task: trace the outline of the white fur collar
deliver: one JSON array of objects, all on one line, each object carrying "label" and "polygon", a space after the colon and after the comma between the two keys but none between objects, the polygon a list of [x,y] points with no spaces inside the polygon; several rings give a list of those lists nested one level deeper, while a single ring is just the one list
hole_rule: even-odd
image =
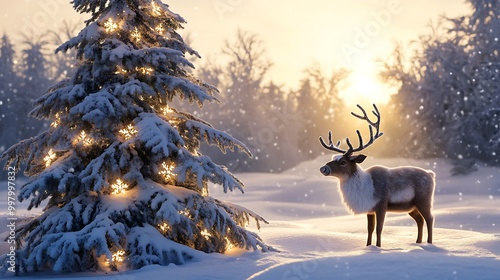
[{"label": "white fur collar", "polygon": [[360,167],[358,166],[356,171],[350,179],[340,182],[340,192],[343,202],[350,211],[355,214],[361,214],[371,212],[377,203],[374,196],[374,190],[373,181],[370,174],[366,172]]}]

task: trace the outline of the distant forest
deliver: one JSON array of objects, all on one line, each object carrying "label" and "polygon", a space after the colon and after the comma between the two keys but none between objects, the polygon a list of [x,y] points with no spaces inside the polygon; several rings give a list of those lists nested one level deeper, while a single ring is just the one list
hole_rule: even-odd
[{"label": "distant forest", "polygon": [[[453,174],[465,174],[475,170],[477,164],[499,165],[500,145],[500,2],[491,0],[470,0],[471,14],[456,18],[441,18],[428,34],[422,35],[409,45],[396,45],[391,57],[381,62],[380,75],[382,81],[398,87],[398,93],[392,96],[388,104],[381,106],[383,136],[368,154],[381,157],[448,158],[455,164]],[[232,172],[281,172],[305,160],[312,159],[326,152],[318,142],[318,136],[327,136],[328,130],[333,130],[333,139],[344,139],[358,129],[365,133],[364,127],[353,127],[350,112],[357,108],[347,108],[339,96],[350,70],[338,68],[329,74],[323,70],[324,65],[314,63],[304,70],[298,88],[293,89],[273,82],[268,72],[273,63],[258,35],[239,30],[233,39],[226,41],[220,53],[203,60],[192,58],[200,77],[219,89],[221,104],[210,104],[201,109],[189,108],[204,119],[246,143],[254,155],[251,159],[237,152],[224,155],[216,149],[205,147],[203,153],[209,155],[214,161],[226,165]],[[78,26],[65,24],[64,30],[38,35],[25,35],[22,40],[14,43],[9,34],[2,35],[0,47],[0,153],[15,143],[49,129],[50,123],[27,117],[33,100],[41,96],[55,83],[74,74],[76,55],[72,53],[54,53],[54,49],[76,33]],[[407,49],[415,50],[409,55],[405,55]]]}]

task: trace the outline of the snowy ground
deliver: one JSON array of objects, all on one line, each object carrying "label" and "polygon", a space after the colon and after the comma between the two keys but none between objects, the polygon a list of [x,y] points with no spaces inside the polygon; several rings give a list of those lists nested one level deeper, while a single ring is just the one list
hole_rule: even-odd
[{"label": "snowy ground", "polygon": [[[170,265],[166,267],[150,266],[139,270],[112,274],[85,273],[58,275],[39,274],[22,277],[21,279],[77,279],[96,278],[105,280],[112,279],[272,279],[371,279],[500,279],[500,169],[484,167],[467,176],[450,177],[449,173],[450,165],[443,160],[430,161],[388,160],[367,160],[366,167],[376,163],[389,166],[406,165],[415,165],[434,170],[437,175],[437,186],[434,205],[435,223],[434,244],[416,244],[416,227],[412,219],[406,214],[388,214],[383,234],[382,249],[373,246],[365,247],[366,231],[366,219],[364,215],[354,216],[348,213],[340,201],[335,179],[323,177],[317,169],[329,159],[328,155],[305,163],[281,174],[242,174],[238,177],[247,185],[245,193],[224,194],[220,188],[213,187],[210,195],[242,205],[264,216],[271,223],[262,227],[259,234],[266,242],[280,251],[270,253],[233,251],[225,255],[213,254],[202,254],[194,261],[181,266]],[[0,212],[5,212],[7,199],[1,199]],[[2,182],[0,197],[5,197],[6,182]],[[0,233],[6,229],[4,218],[0,223]],[[5,243],[0,245],[0,251],[5,249]],[[17,211],[21,216],[25,211]]]}]

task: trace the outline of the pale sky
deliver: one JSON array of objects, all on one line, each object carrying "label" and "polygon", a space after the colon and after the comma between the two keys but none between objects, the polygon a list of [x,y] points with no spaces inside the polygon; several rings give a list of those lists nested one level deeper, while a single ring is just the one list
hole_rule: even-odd
[{"label": "pale sky", "polygon": [[[270,72],[270,79],[289,88],[297,88],[303,69],[318,61],[326,71],[343,67],[352,71],[348,87],[343,94],[349,97],[349,102],[356,102],[360,99],[381,98],[380,102],[384,102],[391,90],[380,83],[376,76],[380,68],[375,59],[389,57],[396,41],[407,43],[428,32],[430,20],[436,21],[440,15],[446,14],[449,18],[468,13],[469,5],[462,0],[362,0],[356,1],[334,0],[310,0],[306,1],[290,0],[162,0],[170,6],[171,10],[183,16],[188,22],[184,27],[192,36],[192,45],[203,57],[216,55],[220,50],[225,39],[233,39],[238,29],[258,34],[274,64]],[[0,0],[1,6],[0,31],[11,35],[13,40],[19,40],[19,32],[28,32],[41,33],[49,29],[56,30],[60,27],[63,20],[82,22],[87,17],[77,13],[73,10],[69,0]]]}]

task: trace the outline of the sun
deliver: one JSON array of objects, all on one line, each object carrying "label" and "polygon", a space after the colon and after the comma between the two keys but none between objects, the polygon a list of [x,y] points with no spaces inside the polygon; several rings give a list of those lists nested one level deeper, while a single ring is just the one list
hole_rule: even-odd
[{"label": "sun", "polygon": [[341,95],[347,105],[364,104],[375,104],[379,105],[388,104],[390,97],[390,95],[394,93],[394,89],[380,81],[375,74],[369,72],[363,71],[358,72],[354,71],[349,76],[346,88],[342,91]]}]

